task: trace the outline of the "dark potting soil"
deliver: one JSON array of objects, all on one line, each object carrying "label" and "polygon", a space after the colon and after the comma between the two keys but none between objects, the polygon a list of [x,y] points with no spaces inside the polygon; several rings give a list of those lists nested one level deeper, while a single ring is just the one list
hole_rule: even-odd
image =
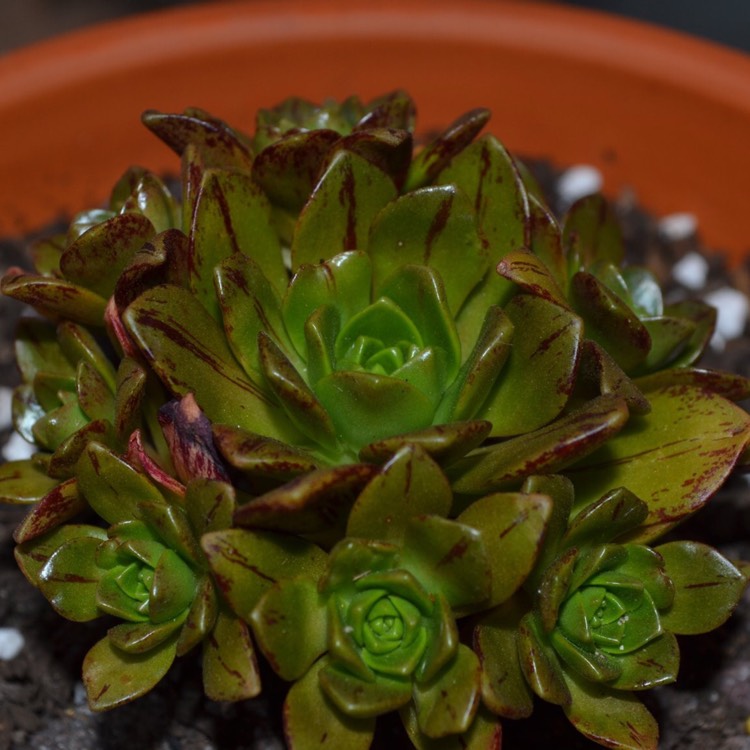
[{"label": "dark potting soil", "polygon": [[[219,704],[203,698],[199,660],[195,653],[178,660],[163,681],[145,697],[106,714],[94,714],[88,709],[79,673],[86,650],[105,634],[108,622],[70,623],[56,615],[41,595],[22,576],[14,562],[12,533],[25,509],[0,505],[0,630],[9,629],[23,641],[16,655],[0,652],[0,750],[251,750],[284,748],[279,711],[286,687],[267,670],[263,672],[264,690],[262,698],[235,704]],[[736,612],[722,628],[704,636],[680,638],[681,668],[677,684],[646,692],[641,697],[660,722],[662,750],[750,750],[746,722],[750,714],[750,596],[747,592]],[[665,234],[662,224],[639,208],[630,197],[624,195],[617,203],[627,245],[629,262],[646,265],[659,277],[669,300],[699,296],[727,286],[750,293],[750,263],[730,272],[720,253],[706,253],[695,233],[677,237]],[[750,560],[750,487],[743,477],[735,475],[701,512],[680,527],[678,536],[712,544],[729,558]],[[598,746],[577,734],[557,707],[537,702],[532,719],[503,722],[504,746],[507,750],[593,750]],[[0,297],[0,386],[6,388],[18,383],[12,345],[13,331],[22,306]],[[750,336],[746,326],[743,334],[708,352],[702,365],[750,375]],[[677,262],[694,253],[708,260],[708,273],[701,289],[691,291],[676,281],[671,272]],[[381,720],[373,748],[409,748],[397,719]],[[0,273],[13,265],[28,266],[24,242],[2,241],[0,245]],[[543,184],[553,187],[558,174],[544,163],[534,167]],[[10,431],[0,424],[0,445],[4,445]]]}]

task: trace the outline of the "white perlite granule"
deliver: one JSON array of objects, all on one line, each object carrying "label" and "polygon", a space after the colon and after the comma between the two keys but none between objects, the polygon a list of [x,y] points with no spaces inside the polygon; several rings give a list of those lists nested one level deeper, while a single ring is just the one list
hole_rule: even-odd
[{"label": "white perlite granule", "polygon": [[658,221],[658,229],[664,238],[671,241],[678,241],[687,239],[691,237],[696,233],[698,224],[697,219],[693,213],[681,212],[665,216]]},{"label": "white perlite granule", "polygon": [[22,634],[18,629],[10,627],[0,627],[0,660],[6,661],[10,661],[20,654],[25,645],[25,640]]},{"label": "white perlite granule", "polygon": [[672,269],[672,275],[675,281],[687,288],[693,290],[698,290],[704,287],[708,275],[709,267],[709,263],[703,255],[694,252],[690,252],[676,262]]},{"label": "white perlite granule", "polygon": [[703,300],[717,309],[717,318],[716,329],[710,345],[719,350],[724,348],[726,341],[741,336],[744,331],[750,309],[750,303],[746,295],[739,290],[728,287],[723,287],[705,295]]},{"label": "white perlite granule", "polygon": [[7,461],[24,460],[31,457],[35,453],[37,449],[33,444],[29,443],[18,433],[13,433],[8,440],[2,450],[2,457]]},{"label": "white perlite granule", "polygon": [[603,184],[603,178],[601,172],[593,166],[587,165],[577,165],[566,170],[558,179],[557,186],[559,197],[564,207],[568,207],[580,198],[599,192]]},{"label": "white perlite granule", "polygon": [[6,429],[10,427],[12,423],[12,399],[13,389],[4,386],[0,386],[0,430]]}]

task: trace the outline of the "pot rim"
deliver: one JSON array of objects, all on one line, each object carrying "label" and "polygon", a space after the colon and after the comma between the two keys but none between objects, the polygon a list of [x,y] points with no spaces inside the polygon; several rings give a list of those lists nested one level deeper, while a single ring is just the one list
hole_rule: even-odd
[{"label": "pot rim", "polygon": [[[452,103],[467,99],[455,82],[439,92],[439,79],[452,73],[440,50],[453,62],[464,56],[470,83],[480,81],[470,106],[481,105],[495,74],[501,86],[514,86],[514,76],[527,75],[530,93],[518,127],[502,109],[491,127],[512,151],[544,157],[544,143],[560,164],[585,161],[603,169],[610,194],[634,185],[642,202],[660,214],[681,209],[697,212],[706,239],[737,253],[750,245],[740,228],[723,231],[722,206],[703,208],[695,193],[715,190],[723,172],[711,166],[711,142],[743,143],[738,134],[750,132],[750,56],[719,45],[651,25],[584,9],[508,0],[387,0],[353,3],[348,0],[251,0],[207,3],[153,12],[99,24],[0,56],[0,143],[20,142],[32,128],[40,151],[39,174],[0,189],[0,235],[24,232],[58,216],[101,202],[123,169],[143,152],[143,162],[154,170],[174,168],[174,157],[145,133],[133,138],[119,134],[120,127],[145,130],[130,118],[123,127],[104,111],[73,126],[60,117],[67,103],[80,112],[93,90],[101,97],[101,108],[131,106],[141,88],[149,106],[164,108],[204,103],[184,100],[184,81],[176,81],[175,66],[179,60],[202,94],[213,93],[196,65],[212,65],[220,71],[221,59],[244,60],[246,55],[273,55],[278,48],[322,51],[324,57],[339,48],[352,58],[356,90],[346,86],[341,60],[309,63],[330,66],[327,84],[306,79],[300,92],[291,82],[272,99],[261,99],[263,107],[292,94],[316,96],[328,91],[374,95],[392,88],[398,66],[390,58],[363,72],[367,56],[359,48],[379,49],[408,56],[404,78],[418,105],[421,130],[439,127],[459,114]],[[641,106],[649,117],[673,117],[660,126],[683,138],[681,122],[690,127],[696,150],[671,151],[670,134],[664,131],[650,155],[639,142],[650,130],[635,119]],[[119,172],[106,162],[102,129],[118,128]],[[96,165],[85,190],[76,187],[74,173],[88,151]],[[606,112],[632,130],[627,144],[613,157],[621,142],[609,134]],[[19,174],[19,157],[11,147],[0,158],[1,174]],[[585,145],[569,112],[580,115],[579,128],[591,120],[592,144]],[[694,182],[687,184],[689,173],[671,175],[686,158],[695,158]],[[613,89],[626,91],[634,104],[617,113]],[[669,183],[675,199],[660,199],[649,183]],[[732,166],[750,173],[750,153]],[[60,144],[43,146],[51,125]],[[439,93],[444,106],[434,106],[424,92]],[[231,117],[248,111],[234,104],[226,108]],[[553,90],[562,81],[569,104]],[[538,97],[549,99],[548,123]],[[263,79],[252,89],[272,91]],[[585,85],[579,80],[584,73],[594,79]],[[64,201],[54,196],[68,187]],[[506,65],[518,66],[510,77]],[[638,84],[637,95],[627,88]],[[116,96],[110,86],[122,87]],[[230,117],[208,105],[217,115]],[[719,128],[731,126],[729,135]]]}]

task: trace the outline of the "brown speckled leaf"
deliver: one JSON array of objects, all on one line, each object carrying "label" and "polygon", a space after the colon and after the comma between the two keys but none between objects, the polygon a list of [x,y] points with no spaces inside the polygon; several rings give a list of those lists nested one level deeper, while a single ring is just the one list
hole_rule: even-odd
[{"label": "brown speckled leaf", "polygon": [[619,431],[629,419],[625,401],[610,394],[593,400],[579,409],[541,429],[497,444],[478,449],[448,469],[455,493],[482,494],[511,486],[534,474],[555,472],[570,464],[577,459],[592,452]]},{"label": "brown speckled leaf", "polygon": [[593,502],[612,488],[625,486],[649,506],[649,515],[641,531],[636,534],[638,540],[653,539],[687,515],[699,509],[723,483],[750,439],[750,417],[739,407],[717,395],[689,386],[672,386],[648,393],[652,409],[648,415],[633,418],[623,430],[599,450],[577,463],[566,472],[574,482],[576,489],[574,512]]}]

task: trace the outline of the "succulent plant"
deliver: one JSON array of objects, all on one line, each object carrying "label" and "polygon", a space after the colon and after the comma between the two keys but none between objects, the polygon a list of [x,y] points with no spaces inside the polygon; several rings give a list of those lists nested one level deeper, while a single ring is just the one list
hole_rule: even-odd
[{"label": "succulent plant", "polygon": [[646,519],[647,506],[624,487],[614,490],[570,518],[573,501],[573,485],[563,477],[529,477],[525,490],[548,493],[553,510],[542,552],[525,585],[525,592],[484,617],[474,630],[475,649],[481,656],[483,668],[483,696],[487,706],[498,714],[516,718],[532,714],[532,694],[561,706],[572,723],[585,735],[610,748],[657,748],[659,731],[655,719],[633,693],[675,681],[680,655],[676,635],[706,633],[720,626],[733,611],[746,587],[745,574],[712,547],[690,541],[671,541],[655,547],[619,541]]},{"label": "succulent plant", "polygon": [[405,446],[357,494],[343,537],[328,554],[310,541],[306,553],[308,569],[301,573],[297,562],[290,566],[283,553],[291,538],[276,531],[237,528],[205,534],[202,542],[215,574],[235,612],[250,623],[262,654],[281,677],[293,683],[285,701],[285,732],[290,748],[315,747],[322,736],[340,746],[369,747],[376,717],[398,710],[417,747],[430,739],[466,734],[487,747],[500,730],[487,715],[474,722],[479,706],[480,673],[477,655],[460,641],[456,619],[500,604],[513,595],[534,563],[552,506],[546,496],[504,492],[479,499],[451,521],[452,492],[438,465],[420,447]]},{"label": "succulent plant", "polygon": [[[137,432],[126,460],[99,442],[89,441],[77,462],[76,475],[44,498],[16,532],[18,565],[61,615],[79,623],[109,614],[122,622],[109,628],[106,636],[87,653],[82,674],[92,709],[101,710],[114,707],[147,693],[164,675],[177,657],[203,643],[204,691],[215,700],[239,700],[257,695],[260,684],[247,626],[222,603],[198,541],[203,533],[230,526],[235,503],[234,489],[222,479],[223,471],[209,449],[205,450],[197,436],[208,427],[191,399],[163,411],[163,420],[176,466],[185,484],[166,472],[144,452]],[[84,506],[90,508],[106,526],[64,522]]]},{"label": "succulent plant", "polygon": [[[260,692],[254,642],[275,672],[291,684],[285,710],[287,739],[294,748],[318,747],[322,734],[347,747],[369,747],[376,717],[397,710],[415,747],[498,747],[501,717],[529,716],[534,693],[561,706],[581,732],[610,747],[654,747],[655,722],[631,692],[675,679],[678,660],[675,634],[710,631],[729,615],[745,585],[744,573],[712,549],[686,541],[647,546],[708,501],[748,450],[750,418],[736,402],[750,396],[750,380],[698,367],[716,317],[703,303],[666,304],[652,275],[626,264],[613,211],[599,195],[577,201],[558,223],[526,168],[491,135],[479,135],[490,113],[473,109],[423,145],[414,138],[415,107],[406,93],[396,92],[363,104],[357,97],[320,106],[294,98],[259,114],[252,137],[201,110],[144,114],[143,122],[181,157],[181,175],[170,184],[142,168],[131,168],[117,181],[107,206],[78,214],[66,234],[38,242],[32,249],[34,272],[10,269],[1,291],[33,306],[42,318],[22,321],[16,349],[23,382],[13,397],[15,428],[39,449],[31,459],[0,465],[0,500],[31,506],[16,534],[18,565],[63,616],[79,621],[110,615],[120,619],[85,658],[84,677],[92,707],[111,708],[151,690],[178,657],[202,645],[205,693],[218,700],[240,700]],[[712,591],[707,604],[697,604],[697,589]]]}]

